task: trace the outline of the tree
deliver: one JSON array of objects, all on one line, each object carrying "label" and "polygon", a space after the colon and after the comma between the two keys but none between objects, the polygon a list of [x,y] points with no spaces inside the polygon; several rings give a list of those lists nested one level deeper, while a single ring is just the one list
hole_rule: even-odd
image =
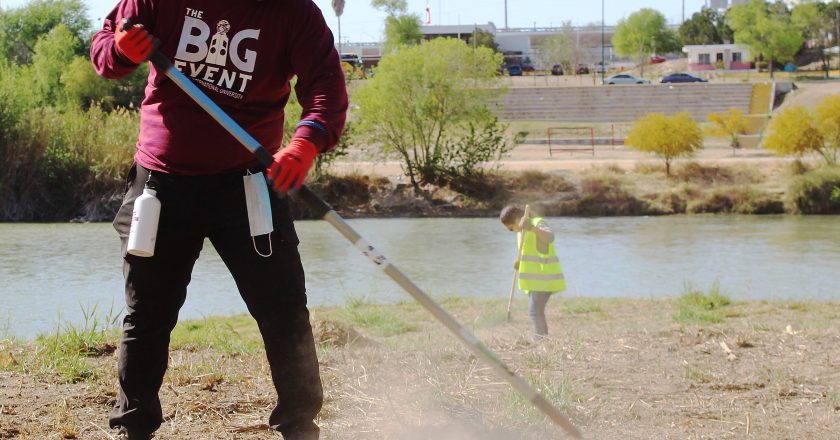
[{"label": "tree", "polygon": [[47,34],[40,37],[34,47],[34,53],[32,57],[32,65],[34,72],[34,86],[39,94],[43,103],[54,103],[63,97],[63,87],[61,83],[61,76],[74,59],[74,48],[82,43],[64,24],[60,24]]},{"label": "tree", "polygon": [[810,152],[818,152],[824,147],[824,137],[818,128],[812,115],[803,106],[793,106],[784,110],[777,116],[772,119],[768,128],[769,133],[764,142],[765,147],[780,155],[793,155],[799,158]]},{"label": "tree", "polygon": [[666,165],[666,175],[670,176],[671,163],[677,157],[691,157],[695,152],[703,147],[703,136],[698,124],[688,112],[681,112],[669,117],[660,113],[651,113],[636,122],[627,137],[625,143],[629,146],[644,152],[650,152],[663,159]]},{"label": "tree", "polygon": [[825,142],[821,154],[828,164],[836,164],[840,150],[840,95],[832,95],[823,99],[817,106],[815,110],[818,127],[824,138]]},{"label": "tree", "polygon": [[424,37],[420,29],[420,19],[418,15],[414,14],[406,14],[408,15],[390,16],[386,18],[385,29],[385,39],[384,48],[386,53],[391,53],[404,46],[412,46],[420,43]]},{"label": "tree", "polygon": [[422,183],[451,182],[461,174],[482,173],[474,159],[478,157],[482,161],[497,159],[507,149],[507,142],[500,132],[497,118],[486,108],[487,99],[500,92],[499,88],[491,87],[498,79],[495,73],[502,61],[502,56],[483,46],[474,49],[458,39],[439,38],[411,47],[404,48],[382,59],[374,76],[355,93],[354,100],[358,106],[356,136],[367,135],[372,143],[380,144],[384,151],[398,154],[403,162],[403,167],[418,194]]},{"label": "tree", "polygon": [[617,54],[621,56],[636,57],[639,61],[641,71],[640,75],[644,75],[644,66],[652,54],[671,52],[680,49],[676,34],[667,27],[665,16],[656,10],[648,8],[644,8],[632,14],[626,19],[619,20],[612,42]]},{"label": "tree", "polygon": [[828,5],[813,0],[806,3],[802,3],[794,7],[791,14],[791,19],[793,24],[813,46],[809,44],[810,48],[817,54],[822,64],[823,70],[826,78],[828,78],[830,57],[825,50],[831,41],[836,32],[834,16],[829,14],[831,12]]},{"label": "tree", "polygon": [[802,46],[804,39],[794,26],[784,3],[769,4],[762,0],[752,0],[748,3],[735,5],[727,13],[727,17],[734,32],[735,41],[748,46],[753,54],[763,56],[768,62],[772,78],[774,72],[773,63],[778,62],[784,63],[792,60],[794,56]]},{"label": "tree", "polygon": [[708,114],[708,119],[713,125],[712,131],[715,135],[728,137],[730,140],[730,145],[733,149],[733,155],[736,149],[740,147],[740,135],[745,134],[747,121],[742,111],[736,108],[731,108],[728,112],[712,113]]},{"label": "tree", "polygon": [[[36,43],[41,36],[46,34],[60,24],[65,25],[70,32],[78,38],[80,42],[86,41],[91,28],[90,21],[86,18],[87,8],[81,0],[32,0],[26,6],[8,11],[4,11],[0,16],[0,51],[4,58],[12,59],[19,64],[26,64],[30,62]],[[73,49],[76,55],[83,55],[86,49],[83,43]]]},{"label": "tree", "polygon": [[487,31],[480,29],[476,28],[470,38],[469,43],[471,46],[478,47],[485,47],[497,52],[499,51],[499,47],[495,40],[494,35]]},{"label": "tree", "polygon": [[407,0],[371,0],[371,4],[374,8],[379,9],[383,11],[389,16],[396,16],[405,14],[407,10]]},{"label": "tree", "polygon": [[688,45],[696,45],[719,44],[732,41],[733,37],[733,32],[726,22],[725,16],[714,9],[704,7],[700,11],[695,13],[679,27],[679,35],[683,44]]},{"label": "tree", "polygon": [[102,110],[109,111],[121,108],[138,108],[143,98],[149,70],[149,63],[144,63],[128,76],[118,81],[108,80],[95,73],[90,61],[87,57],[76,56],[66,67],[59,80],[63,90],[63,98],[69,105],[80,108],[88,109],[95,105],[99,106]]},{"label": "tree", "polygon": [[387,14],[385,21],[385,32],[384,53],[391,53],[403,46],[409,46],[417,44],[423,39],[423,35],[420,29],[420,18],[418,14],[407,14],[407,4],[406,0],[371,0],[371,5],[375,8],[382,10]]},{"label": "tree", "polygon": [[565,72],[573,72],[580,60],[585,57],[585,52],[577,43],[571,23],[571,22],[563,23],[561,32],[553,35],[543,40],[539,48],[539,56],[541,61],[544,65],[551,66],[556,64],[560,64]]}]

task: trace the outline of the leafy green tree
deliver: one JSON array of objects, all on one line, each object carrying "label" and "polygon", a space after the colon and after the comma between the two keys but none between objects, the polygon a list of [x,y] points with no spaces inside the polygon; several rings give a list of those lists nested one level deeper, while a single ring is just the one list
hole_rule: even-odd
[{"label": "leafy green tree", "polygon": [[405,14],[407,10],[407,0],[371,0],[371,5],[375,8],[384,11],[387,15],[392,16],[396,16]]},{"label": "leafy green tree", "polygon": [[735,5],[727,13],[727,17],[734,32],[735,42],[748,46],[753,54],[763,56],[768,62],[772,77],[774,71],[773,62],[785,63],[792,60],[804,43],[804,39],[793,23],[785,5],[780,2],[769,4],[763,0],[752,0],[748,3]]},{"label": "leafy green tree", "polygon": [[63,88],[61,82],[61,76],[74,59],[74,48],[82,43],[64,24],[60,24],[48,33],[40,37],[35,45],[32,60],[32,66],[34,73],[34,85],[41,97],[42,102],[49,103],[56,103],[63,94]]},{"label": "leafy green tree", "polygon": [[89,60],[85,57],[76,56],[66,67],[60,78],[60,82],[63,92],[63,99],[68,105],[84,109],[97,105],[107,112],[120,107],[131,108],[138,108],[143,96],[143,90],[146,84],[148,71],[148,64],[141,65],[136,71],[126,78],[119,81],[108,80],[96,74]]},{"label": "leafy green tree", "polygon": [[499,47],[495,40],[493,33],[476,28],[473,33],[470,37],[469,44],[475,47],[485,47],[497,52],[499,51]]},{"label": "leafy green tree", "polygon": [[644,66],[653,53],[666,53],[678,50],[679,46],[676,34],[668,28],[665,16],[656,10],[648,8],[644,8],[632,14],[626,19],[620,20],[612,40],[616,53],[621,56],[635,57],[639,60],[640,74],[644,75]]},{"label": "leafy green tree", "polygon": [[835,17],[828,5],[815,0],[813,0],[799,4],[793,8],[791,15],[792,23],[802,34],[806,39],[814,43],[814,47],[809,48],[817,54],[822,64],[823,70],[826,78],[828,78],[830,57],[825,50],[830,43],[836,31]]},{"label": "leafy green tree", "polygon": [[406,0],[371,0],[371,5],[375,8],[382,10],[387,14],[385,21],[385,36],[384,49],[385,53],[391,53],[403,46],[409,46],[417,44],[423,39],[423,35],[420,29],[420,18],[418,14],[407,14],[407,4]]},{"label": "leafy green tree", "polygon": [[728,137],[730,141],[730,145],[733,149],[733,154],[740,145],[740,136],[746,133],[747,120],[742,111],[736,108],[731,108],[728,112],[710,113],[708,116],[709,121],[713,124],[712,129],[713,134],[720,136]]},{"label": "leafy green tree", "polygon": [[551,66],[555,64],[560,64],[565,72],[574,72],[574,67],[586,56],[586,52],[580,48],[575,37],[571,22],[563,23],[561,32],[555,34],[543,40],[539,48],[539,56],[541,61],[544,65]]},{"label": "leafy green tree", "polygon": [[404,48],[382,59],[374,76],[355,93],[354,100],[358,106],[356,136],[367,135],[372,143],[381,145],[385,152],[395,153],[402,159],[404,169],[416,191],[420,193],[420,184],[454,180],[464,174],[481,174],[481,169],[472,160],[478,156],[483,161],[496,158],[507,150],[507,141],[499,134],[497,118],[486,108],[488,94],[500,93],[499,87],[489,87],[497,81],[496,72],[502,61],[502,56],[483,46],[473,49],[459,39],[438,38],[417,46]]},{"label": "leafy green tree", "polygon": [[391,53],[404,46],[418,45],[423,38],[423,34],[420,30],[420,19],[418,15],[414,14],[405,14],[407,15],[392,16],[386,17],[385,30],[385,39],[384,48],[386,53]]},{"label": "leafy green tree", "polygon": [[769,134],[764,140],[765,147],[780,155],[793,155],[799,158],[810,152],[820,152],[825,144],[823,135],[818,128],[813,116],[803,106],[793,106],[784,110],[772,119],[768,128]]},{"label": "leafy green tree", "polygon": [[722,44],[733,39],[733,32],[726,22],[725,16],[714,9],[704,7],[700,11],[695,13],[679,27],[679,36],[683,44],[690,45]]},{"label": "leafy green tree", "polygon": [[0,53],[5,58],[10,59],[19,64],[26,64],[30,62],[38,39],[49,32],[60,24],[64,25],[71,33],[77,37],[80,43],[73,48],[75,54],[82,55],[86,50],[86,46],[80,42],[87,40],[91,28],[91,24],[87,17],[87,8],[81,0],[33,0],[22,7],[0,13]]},{"label": "leafy green tree", "polygon": [[671,162],[678,157],[692,157],[696,151],[703,147],[703,136],[699,126],[688,112],[681,112],[669,117],[660,113],[651,113],[636,122],[627,137],[625,143],[629,146],[644,152],[652,153],[664,160],[666,167],[666,175],[670,176]]}]

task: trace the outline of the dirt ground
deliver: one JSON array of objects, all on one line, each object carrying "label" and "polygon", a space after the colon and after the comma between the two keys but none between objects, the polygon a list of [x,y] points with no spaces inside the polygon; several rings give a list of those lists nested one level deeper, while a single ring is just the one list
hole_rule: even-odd
[{"label": "dirt ground", "polygon": [[[511,324],[505,321],[505,301],[441,300],[441,304],[572,420],[588,439],[837,439],[840,426],[840,303],[736,302],[719,308],[722,323],[692,323],[677,299],[655,300],[556,298],[548,303],[550,338],[539,343],[530,343],[526,301],[517,297]],[[511,387],[473,357],[419,306],[408,303],[390,306],[363,305],[350,309],[315,309],[313,315],[326,399],[319,421],[324,439],[494,440],[567,438],[512,391]],[[266,364],[261,353],[240,353],[217,349],[180,348],[172,351],[169,370],[161,394],[166,421],[155,437],[163,439],[280,439],[265,426],[274,399]],[[114,354],[86,359],[101,373],[98,379],[62,385],[54,375],[20,371],[9,359],[22,363],[33,347],[4,341],[0,355],[0,438],[31,439],[111,439],[115,432],[107,427],[107,414],[114,396]],[[231,330],[230,340],[249,332]]]}]

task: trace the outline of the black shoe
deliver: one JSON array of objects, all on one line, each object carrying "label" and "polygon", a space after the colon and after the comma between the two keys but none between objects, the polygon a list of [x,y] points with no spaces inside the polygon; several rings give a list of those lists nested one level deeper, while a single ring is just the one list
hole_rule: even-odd
[{"label": "black shoe", "polygon": [[119,440],[150,440],[153,436],[144,432],[126,428],[121,426],[116,438]]}]

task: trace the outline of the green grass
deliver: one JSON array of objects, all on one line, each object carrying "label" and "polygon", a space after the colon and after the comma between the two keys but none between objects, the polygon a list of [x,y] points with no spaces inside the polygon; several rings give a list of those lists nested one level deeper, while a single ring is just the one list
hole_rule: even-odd
[{"label": "green grass", "polygon": [[201,320],[186,321],[178,324],[172,333],[170,346],[174,349],[200,350],[206,348],[216,349],[228,355],[247,354],[263,349],[263,343],[256,324],[252,317],[248,315],[239,315],[228,317],[212,317]]},{"label": "green grass", "polygon": [[836,391],[837,390],[833,390],[829,392],[828,392],[826,397],[827,397],[830,402],[836,407],[840,407],[840,392]]},{"label": "green grass", "polygon": [[789,303],[787,307],[791,310],[802,312],[808,312],[812,310],[812,306],[806,303],[794,301],[794,302]]},{"label": "green grass", "polygon": [[713,375],[699,368],[689,365],[684,365],[684,378],[693,381],[702,383],[706,383],[710,382],[714,379]]},{"label": "green grass", "polygon": [[728,310],[722,310],[731,304],[731,300],[726,296],[721,294],[719,285],[716,281],[707,294],[694,289],[689,285],[684,288],[685,292],[678,299],[679,312],[674,317],[675,321],[686,324],[721,323],[727,316]]},{"label": "green grass", "polygon": [[82,326],[78,327],[65,323],[63,331],[59,327],[53,334],[41,335],[36,338],[35,350],[22,359],[12,359],[13,362],[6,362],[7,366],[12,365],[23,372],[41,375],[56,375],[58,383],[77,383],[96,379],[100,373],[88,363],[85,358],[110,354],[115,350],[118,337],[116,326],[120,315],[111,308],[105,315],[98,313],[97,306],[89,308],[82,307],[84,321]]},{"label": "green grass", "polygon": [[379,336],[393,336],[403,334],[418,329],[415,325],[406,322],[394,313],[393,307],[373,304],[364,298],[360,297],[352,297],[347,300],[346,307],[350,322],[370,331]]},{"label": "green grass", "polygon": [[577,299],[565,302],[564,303],[563,312],[574,315],[581,314],[596,314],[601,317],[607,317],[607,315],[603,308],[593,300],[585,299]]}]

